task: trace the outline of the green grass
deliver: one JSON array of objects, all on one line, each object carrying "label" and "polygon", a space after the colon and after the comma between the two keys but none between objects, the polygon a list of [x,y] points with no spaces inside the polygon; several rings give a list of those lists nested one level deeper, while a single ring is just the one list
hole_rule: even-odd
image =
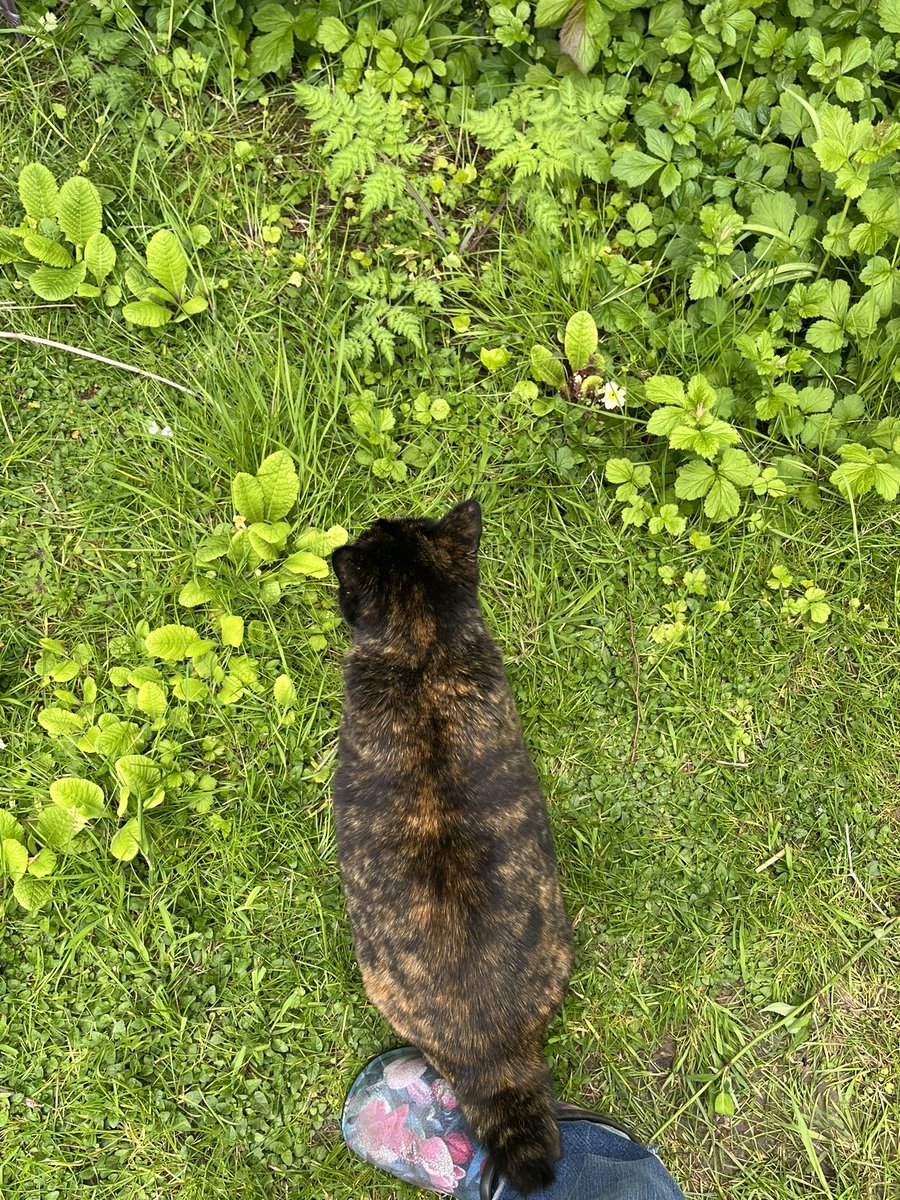
[{"label": "green grass", "polygon": [[[21,162],[40,157],[69,172],[91,147],[119,229],[206,220],[215,237],[199,260],[208,278],[227,279],[212,317],[153,336],[84,306],[41,311],[21,291],[1,313],[3,328],[63,341],[183,382],[195,397],[60,351],[1,342],[0,517],[0,805],[26,816],[59,770],[35,717],[42,695],[32,669],[41,636],[88,642],[102,668],[113,636],[184,616],[174,601],[211,514],[229,515],[228,480],[276,448],[290,449],[299,466],[301,519],[358,532],[378,513],[432,513],[473,492],[485,507],[483,607],[505,653],[529,743],[546,786],[579,959],[569,998],[548,1047],[561,1096],[612,1112],[659,1147],[689,1196],[883,1198],[897,1192],[897,886],[900,879],[898,519],[892,507],[825,505],[815,513],[768,509],[764,527],[735,523],[698,554],[684,540],[664,548],[618,524],[608,492],[588,468],[576,477],[548,470],[540,426],[503,409],[509,378],[488,377],[458,342],[434,347],[396,373],[398,405],[422,388],[442,393],[456,416],[433,463],[402,483],[383,483],[357,463],[343,396],[369,381],[340,357],[341,314],[328,306],[348,249],[327,199],[312,187],[304,207],[321,255],[304,288],[288,287],[289,255],[307,243],[298,230],[268,259],[257,233],[260,211],[317,164],[286,122],[221,109],[213,141],[146,154],[109,126],[95,142],[94,112],[57,81],[71,113],[62,138],[41,122],[41,65],[35,56],[0,81],[10,121],[0,151],[0,208]],[[0,1187],[4,1200],[167,1197],[390,1198],[414,1194],[348,1157],[339,1136],[340,1101],[356,1070],[393,1037],[363,996],[338,887],[328,780],[340,706],[341,631],[319,652],[307,643],[317,611],[331,607],[331,584],[318,585],[319,600],[276,609],[273,634],[300,696],[298,723],[282,729],[261,701],[193,729],[193,754],[211,764],[219,784],[212,814],[161,811],[152,864],[119,865],[103,854],[70,854],[52,907],[24,915],[6,889],[0,901]],[[563,280],[517,275],[508,294],[475,291],[471,310],[497,338],[564,308]],[[766,580],[776,561],[824,588],[833,616],[814,633],[785,618]],[[673,601],[686,600],[689,636],[666,649],[650,637]],[[707,570],[707,595],[688,595],[659,576],[659,566]],[[248,136],[279,169],[237,169],[226,146]],[[804,1006],[793,1029],[769,1004]],[[171,442],[146,433],[150,420],[173,426]],[[735,1116],[717,1115],[714,1099],[733,1095]]]}]

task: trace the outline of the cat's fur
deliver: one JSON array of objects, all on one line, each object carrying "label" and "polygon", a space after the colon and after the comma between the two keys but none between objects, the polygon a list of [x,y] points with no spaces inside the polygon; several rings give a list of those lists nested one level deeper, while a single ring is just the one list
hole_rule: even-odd
[{"label": "cat's fur", "polygon": [[481,510],[474,499],[452,509],[442,520],[380,520],[354,544],[338,549],[333,556],[342,613],[353,631],[344,669],[345,695],[334,796],[339,861],[355,947],[368,995],[401,1037],[414,1044],[453,1085],[470,1126],[514,1187],[525,1192],[551,1182],[560,1144],[550,1079],[542,1048],[546,1027],[563,999],[572,964],[571,933],[564,909],[544,800],[526,748],[499,650],[487,631],[477,600]]}]

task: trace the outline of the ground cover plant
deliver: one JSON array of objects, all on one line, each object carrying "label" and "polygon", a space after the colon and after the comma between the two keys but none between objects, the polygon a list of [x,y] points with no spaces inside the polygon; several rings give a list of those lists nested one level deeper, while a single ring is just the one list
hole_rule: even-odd
[{"label": "ground cover plant", "polygon": [[898,590],[900,211],[897,198],[899,9],[895,3],[625,3],[332,3],[72,4],[55,11],[22,0],[0,72],[0,939],[0,1189],[5,1197],[402,1197],[413,1193],[347,1158],[336,1123],[346,1084],[391,1035],[362,997],[337,883],[329,799],[344,643],[327,555],[381,513],[435,513],[474,493],[485,509],[484,598],[547,792],[579,957],[571,994],[548,1047],[562,1096],[610,1110],[655,1142],[690,1196],[884,1198],[897,1191]]}]

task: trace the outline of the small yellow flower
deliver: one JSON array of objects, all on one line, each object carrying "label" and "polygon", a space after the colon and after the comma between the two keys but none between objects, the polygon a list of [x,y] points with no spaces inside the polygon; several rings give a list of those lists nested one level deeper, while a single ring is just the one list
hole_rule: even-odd
[{"label": "small yellow flower", "polygon": [[248,527],[248,523],[245,517],[237,513],[234,518],[234,526],[236,530],[243,530]]}]

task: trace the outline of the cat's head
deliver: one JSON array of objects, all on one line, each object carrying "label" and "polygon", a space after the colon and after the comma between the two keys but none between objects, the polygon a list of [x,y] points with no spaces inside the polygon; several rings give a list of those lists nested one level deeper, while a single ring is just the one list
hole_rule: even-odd
[{"label": "cat's head", "polygon": [[477,554],[482,526],[480,505],[473,498],[454,507],[439,521],[419,518],[380,519],[355,542],[335,550],[331,561],[339,583],[339,608],[350,626],[366,626],[376,633],[403,627],[405,623],[437,616],[475,599],[478,581]]}]

